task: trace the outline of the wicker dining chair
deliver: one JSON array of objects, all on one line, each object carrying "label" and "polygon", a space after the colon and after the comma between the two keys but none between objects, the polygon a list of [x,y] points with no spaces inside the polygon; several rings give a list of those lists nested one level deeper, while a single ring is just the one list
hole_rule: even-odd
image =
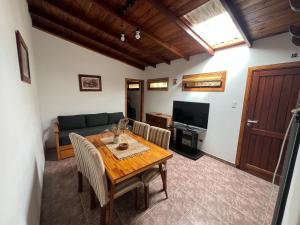
[{"label": "wicker dining chair", "polygon": [[[82,137],[78,137],[80,135],[77,135],[78,141],[79,146],[83,153],[84,162],[86,163],[88,174],[87,178],[89,182],[90,186],[90,194],[91,208],[95,208],[95,196],[97,197],[100,203],[101,211],[100,220],[100,224],[105,224],[106,216],[106,206],[109,201],[108,185],[107,180],[106,170],[103,161],[102,157],[97,148],[90,142],[86,138]],[[116,185],[115,188],[114,199],[115,199],[130,191],[135,191],[135,207],[138,208],[138,192],[139,194],[138,188],[142,187],[143,183],[140,177],[136,176],[124,181]]]},{"label": "wicker dining chair", "polygon": [[133,124],[133,128],[132,132],[137,135],[142,137],[147,140],[148,138],[149,133],[150,125],[142,122],[136,121],[135,120]]},{"label": "wicker dining chair", "polygon": [[[167,184],[166,180],[167,178],[167,174],[166,163],[164,164],[160,164],[159,166],[155,166],[146,171],[142,174],[142,179],[144,184],[145,206],[146,209],[149,208],[149,186],[150,182],[154,180],[157,176],[161,175],[162,180],[163,184],[163,189],[167,199],[168,197],[167,188]],[[150,128],[148,140],[149,141],[165,149],[168,149],[170,140],[171,132],[168,130],[152,126]]]},{"label": "wicker dining chair", "polygon": [[70,133],[69,136],[70,139],[74,150],[75,158],[77,166],[78,182],[78,192],[82,192],[83,180],[83,175],[86,179],[88,176],[88,171],[87,164],[84,160],[84,156],[83,155],[84,153],[81,145],[80,144],[84,139],[83,137],[75,133]]}]

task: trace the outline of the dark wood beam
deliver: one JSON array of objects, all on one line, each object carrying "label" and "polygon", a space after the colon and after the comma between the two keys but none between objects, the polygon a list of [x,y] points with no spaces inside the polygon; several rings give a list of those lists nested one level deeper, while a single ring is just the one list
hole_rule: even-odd
[{"label": "dark wood beam", "polygon": [[[71,17],[76,18],[83,22],[88,24],[95,29],[96,29],[100,32],[104,33],[109,36],[113,39],[119,41],[120,41],[120,36],[119,32],[116,32],[109,27],[102,24],[90,18],[84,13],[80,10],[76,10],[72,9],[62,1],[52,0],[46,0],[43,4],[48,3],[54,7],[61,10],[67,15]],[[164,62],[168,64],[170,64],[170,60],[166,59],[160,55],[154,53],[150,50],[141,45],[140,43],[136,41],[132,41],[131,39],[127,38],[126,40],[123,44],[128,46],[140,52],[140,53],[159,60],[159,61]]]},{"label": "dark wood beam", "polygon": [[249,48],[250,47],[252,46],[252,40],[248,31],[247,26],[244,20],[240,15],[240,14],[236,8],[236,7],[232,1],[233,0],[220,0],[220,1],[225,9],[231,17],[234,23],[241,34]]},{"label": "dark wood beam", "polygon": [[89,32],[83,31],[73,24],[69,23],[64,20],[58,18],[58,17],[54,16],[47,11],[42,11],[38,8],[32,5],[29,5],[29,11],[30,13],[41,17],[53,22],[54,23],[62,26],[68,29],[87,37],[90,39],[108,46],[115,51],[128,56],[132,60],[144,65],[148,66],[149,65],[153,66],[155,69],[155,64],[154,64],[146,59],[140,59],[140,55],[134,53],[130,53],[125,49],[120,48],[120,46],[106,40],[107,39],[97,37],[91,33]]},{"label": "dark wood beam", "polygon": [[117,53],[111,51],[106,48],[108,47],[98,43],[94,41],[84,36],[73,31],[69,30],[62,26],[54,23],[46,19],[36,15],[32,14],[31,13],[32,23],[33,27],[37,27],[36,28],[54,35],[81,46],[99,53],[127,64],[135,67],[142,70],[145,70],[145,66],[129,59]]},{"label": "dark wood beam", "polygon": [[157,0],[146,0],[170,21],[174,23],[181,29],[185,32],[192,38],[202,47],[211,55],[214,55],[214,49],[201,38],[192,28],[191,24],[186,21],[179,18],[164,5],[161,1]]},{"label": "dark wood beam", "polygon": [[296,12],[300,12],[300,1],[298,0],[290,0],[290,6],[292,10]]},{"label": "dark wood beam", "polygon": [[297,46],[300,46],[300,38],[294,37],[292,37],[292,43]]},{"label": "dark wood beam", "polygon": [[298,38],[300,38],[300,26],[291,25],[289,28],[289,31],[292,36]]},{"label": "dark wood beam", "polygon": [[103,9],[107,12],[108,12],[115,17],[134,28],[139,28],[142,34],[150,39],[157,44],[166,49],[170,52],[177,56],[177,57],[184,58],[188,61],[189,57],[183,54],[177,49],[173,46],[161,40],[157,37],[152,34],[146,30],[142,29],[141,26],[133,21],[131,21],[126,17],[118,14],[118,12],[110,7],[110,6],[103,1],[101,0],[91,0],[96,3]]}]

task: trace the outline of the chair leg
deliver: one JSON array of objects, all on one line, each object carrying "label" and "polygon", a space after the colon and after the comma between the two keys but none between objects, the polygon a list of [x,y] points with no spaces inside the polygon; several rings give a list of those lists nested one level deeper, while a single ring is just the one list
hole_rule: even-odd
[{"label": "chair leg", "polygon": [[90,186],[90,208],[91,210],[95,208],[96,207],[95,198],[95,193],[91,185]]},{"label": "chair leg", "polygon": [[104,206],[100,208],[100,225],[105,225],[106,223],[106,206]]},{"label": "chair leg", "polygon": [[168,199],[167,186],[167,172],[166,168],[164,169],[162,168],[162,164],[160,164],[159,167],[161,175],[163,185],[163,189],[165,192],[167,200]]},{"label": "chair leg", "polygon": [[145,205],[145,209],[148,209],[149,207],[149,186],[145,186],[144,189],[144,195]]},{"label": "chair leg", "polygon": [[83,182],[82,173],[78,171],[78,192],[82,192],[82,190]]},{"label": "chair leg", "polygon": [[138,205],[139,199],[139,189],[137,186],[134,191],[134,195],[135,209],[138,210],[139,209]]}]

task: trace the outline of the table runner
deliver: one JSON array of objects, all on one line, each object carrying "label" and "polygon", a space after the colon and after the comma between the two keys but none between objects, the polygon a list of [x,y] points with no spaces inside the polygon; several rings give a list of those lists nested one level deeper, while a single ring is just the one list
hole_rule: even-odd
[{"label": "table runner", "polygon": [[142,144],[133,138],[126,134],[121,134],[119,138],[119,143],[128,143],[129,146],[127,150],[118,150],[117,148],[119,144],[114,144],[113,141],[113,136],[102,138],[101,139],[101,140],[114,155],[119,159],[124,159],[124,158],[133,156],[137,154],[139,154],[148,150],[150,148]]}]

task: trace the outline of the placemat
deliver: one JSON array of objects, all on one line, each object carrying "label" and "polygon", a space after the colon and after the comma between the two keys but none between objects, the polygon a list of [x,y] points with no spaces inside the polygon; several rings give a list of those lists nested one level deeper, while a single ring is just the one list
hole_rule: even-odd
[{"label": "placemat", "polygon": [[114,144],[113,141],[113,136],[102,138],[101,140],[107,147],[118,159],[122,159],[136,155],[146,151],[150,148],[142,144],[128,135],[126,134],[121,134],[119,138],[119,143],[128,143],[129,146],[127,150],[118,150],[117,148],[119,144]]}]

